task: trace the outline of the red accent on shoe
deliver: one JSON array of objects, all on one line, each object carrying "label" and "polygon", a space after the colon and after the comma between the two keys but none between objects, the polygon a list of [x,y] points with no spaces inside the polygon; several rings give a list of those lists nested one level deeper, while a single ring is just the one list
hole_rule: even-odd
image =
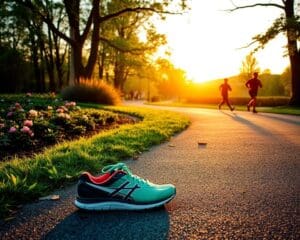
[{"label": "red accent on shoe", "polygon": [[107,181],[110,177],[111,175],[110,173],[106,173],[99,176],[94,176],[92,175],[88,172],[86,172],[82,173],[88,176],[88,177],[91,181],[92,182],[95,184],[102,184]]},{"label": "red accent on shoe", "polygon": [[91,175],[89,172],[85,172],[82,174],[86,174],[92,183],[93,182],[95,184],[103,184],[108,181],[115,175],[119,172],[121,172],[125,173],[124,171],[120,170],[113,172],[112,174],[108,172],[108,173],[103,174],[99,176],[95,176]]}]

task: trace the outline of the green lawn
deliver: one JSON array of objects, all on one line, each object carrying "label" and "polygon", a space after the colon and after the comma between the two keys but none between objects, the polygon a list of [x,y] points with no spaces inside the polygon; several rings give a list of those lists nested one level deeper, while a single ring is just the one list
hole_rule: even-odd
[{"label": "green lawn", "polygon": [[[129,114],[140,118],[142,121],[135,124],[122,125],[118,128],[102,132],[90,138],[61,143],[32,158],[18,159],[0,163],[0,218],[7,217],[10,211],[19,204],[33,200],[41,196],[46,195],[68,182],[75,182],[82,171],[90,171],[96,173],[102,166],[124,160],[130,159],[144,151],[148,150],[152,146],[161,143],[169,139],[173,135],[183,130],[189,125],[189,121],[187,117],[180,114],[166,111],[151,110],[142,108],[122,107],[106,107],[106,109]],[[100,105],[92,105],[84,104],[85,107],[95,107]]]}]

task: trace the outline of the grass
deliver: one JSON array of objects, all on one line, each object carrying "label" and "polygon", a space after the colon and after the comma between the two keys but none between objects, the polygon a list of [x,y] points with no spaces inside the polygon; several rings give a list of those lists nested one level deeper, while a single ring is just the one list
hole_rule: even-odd
[{"label": "grass", "polygon": [[[266,107],[260,106],[262,107],[257,107],[257,111],[261,112],[272,113],[281,114],[300,115],[300,108],[298,107],[282,106]],[[210,109],[218,109],[218,105],[216,104],[195,104],[189,103],[173,102],[167,101],[165,102],[161,102],[147,103],[151,105],[164,106],[183,107],[203,108]],[[245,105],[234,105],[235,109],[239,111],[247,111],[247,109]],[[227,105],[223,105],[223,109],[228,109]]]},{"label": "grass", "polygon": [[[20,159],[16,158],[8,162],[0,163],[0,217],[3,218],[7,217],[17,205],[36,199],[41,196],[45,195],[69,182],[74,182],[83,171],[98,172],[100,168],[107,164],[115,163],[124,160],[129,159],[147,150],[152,146],[167,140],[176,133],[186,128],[189,124],[188,118],[177,113],[139,108],[125,107],[108,107],[109,110],[126,113],[139,117],[143,120],[133,125],[123,125],[116,129],[109,130],[98,134],[88,139],[83,138],[75,141],[62,143],[47,150],[43,153],[39,154],[32,158]],[[85,107],[94,107],[97,105],[89,104],[84,104]]]}]

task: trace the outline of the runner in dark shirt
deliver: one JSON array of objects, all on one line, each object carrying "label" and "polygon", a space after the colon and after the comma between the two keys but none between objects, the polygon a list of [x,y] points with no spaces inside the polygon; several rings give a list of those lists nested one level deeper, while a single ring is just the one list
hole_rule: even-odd
[{"label": "runner in dark shirt", "polygon": [[260,88],[262,87],[262,83],[261,82],[257,77],[258,77],[258,73],[256,71],[253,75],[253,78],[247,81],[245,85],[249,90],[249,94],[251,98],[247,105],[247,109],[249,112],[252,105],[253,109],[253,113],[257,113],[256,108],[256,98],[258,91],[259,86]]},{"label": "runner in dark shirt", "polygon": [[220,85],[219,89],[220,89],[222,97],[222,100],[220,104],[219,103],[219,108],[220,110],[222,106],[225,102],[226,103],[232,112],[234,110],[234,107],[231,106],[229,102],[228,96],[228,92],[232,90],[230,85],[228,84],[228,80],[226,77],[224,80],[224,83]]}]

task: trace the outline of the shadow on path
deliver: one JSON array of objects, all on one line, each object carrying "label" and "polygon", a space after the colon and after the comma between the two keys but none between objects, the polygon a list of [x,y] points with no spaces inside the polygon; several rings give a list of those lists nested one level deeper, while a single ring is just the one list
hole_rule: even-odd
[{"label": "shadow on path", "polygon": [[269,131],[264,128],[259,126],[248,120],[242,117],[236,113],[227,113],[229,112],[219,111],[222,113],[230,117],[234,120],[239,122],[247,126],[255,131],[259,134],[265,136],[273,137],[274,136],[272,132]]},{"label": "shadow on path", "polygon": [[[297,121],[297,119],[292,119],[287,116],[289,115],[283,115],[285,116],[280,115],[270,114],[263,114],[263,117],[269,118],[275,120],[285,123],[297,125],[300,125],[300,120]],[[292,118],[296,118],[296,116],[292,116]]]},{"label": "shadow on path", "polygon": [[50,232],[43,239],[62,239],[66,240],[71,239],[96,239],[119,239],[117,240],[126,239],[147,239],[152,240],[167,239],[169,230],[169,215],[165,207],[146,211],[111,211],[107,212],[85,211],[79,210],[68,216],[62,221]]}]

